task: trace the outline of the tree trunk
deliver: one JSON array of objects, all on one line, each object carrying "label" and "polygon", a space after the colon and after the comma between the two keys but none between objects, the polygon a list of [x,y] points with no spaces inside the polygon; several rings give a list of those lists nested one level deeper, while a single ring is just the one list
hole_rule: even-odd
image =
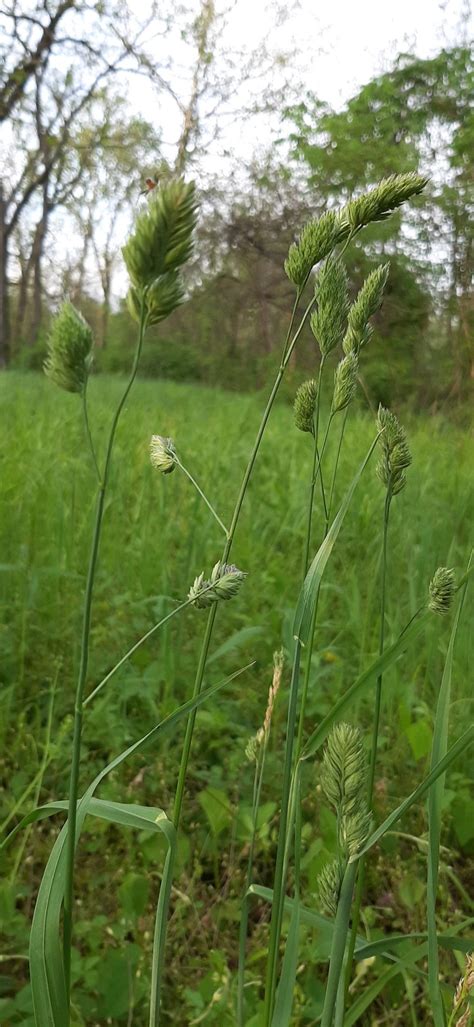
[{"label": "tree trunk", "polygon": [[41,219],[38,223],[35,235],[32,254],[33,272],[33,296],[31,330],[31,344],[33,345],[37,343],[41,327],[43,307],[42,302],[42,261],[44,245],[47,229],[49,215],[48,192],[48,180],[46,180],[43,186],[43,210]]}]

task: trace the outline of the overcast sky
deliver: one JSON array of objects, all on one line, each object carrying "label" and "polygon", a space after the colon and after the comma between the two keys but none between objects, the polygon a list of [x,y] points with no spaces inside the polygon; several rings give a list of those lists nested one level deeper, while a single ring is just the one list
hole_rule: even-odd
[{"label": "overcast sky", "polygon": [[[470,0],[398,0],[391,3],[384,0],[297,0],[286,3],[276,0],[235,0],[218,48],[224,54],[241,50],[248,54],[263,42],[274,52],[282,51],[291,57],[295,80],[333,106],[338,107],[374,76],[388,68],[397,54],[404,50],[416,53],[420,57],[429,57],[444,47],[466,42],[472,34],[474,19]],[[271,139],[272,122],[268,116],[255,124],[235,122],[230,118],[221,138],[221,146],[235,151],[236,142],[243,160],[248,158],[259,142],[263,148]],[[181,40],[178,23],[176,35],[172,41],[167,36],[166,47],[173,52],[173,86],[184,100],[189,91],[189,76],[193,55]],[[130,83],[129,100],[152,122],[156,116],[156,96],[152,87],[135,80]],[[176,140],[179,123],[175,104],[162,96],[160,100],[159,120],[164,129],[165,142]],[[141,10],[145,16],[146,0],[139,0],[134,8],[139,19]],[[231,0],[216,0],[217,12],[227,9]],[[211,162],[218,160],[215,142],[210,155]],[[156,42],[157,59],[162,62],[164,55]],[[239,100],[247,99],[244,86]],[[201,0],[196,0],[196,11],[200,8]],[[180,65],[182,69],[180,81],[177,69]]]}]

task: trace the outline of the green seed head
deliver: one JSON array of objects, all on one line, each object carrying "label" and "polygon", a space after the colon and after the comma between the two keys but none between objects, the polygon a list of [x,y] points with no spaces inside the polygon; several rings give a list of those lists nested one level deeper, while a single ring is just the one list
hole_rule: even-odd
[{"label": "green seed head", "polygon": [[53,321],[47,343],[47,357],[43,365],[46,376],[52,380],[55,384],[69,392],[82,393],[86,384],[92,362],[93,333],[91,329],[78,310],[69,302],[64,302]]},{"label": "green seed head", "polygon": [[346,219],[342,219],[340,215],[332,211],[328,211],[320,218],[309,222],[303,229],[297,243],[291,244],[288,257],[284,264],[287,277],[298,287],[302,287],[314,265],[329,255],[337,244],[345,239],[349,233],[349,225]]},{"label": "green seed head", "polygon": [[441,614],[445,614],[449,612],[456,592],[455,576],[453,570],[445,567],[439,567],[435,573],[429,587],[429,599],[428,606],[434,612]]},{"label": "green seed head", "polygon": [[316,405],[317,385],[315,380],[311,379],[303,383],[298,389],[295,397],[294,408],[294,413],[295,425],[300,431],[307,432],[314,434],[314,417]]},{"label": "green seed head", "polygon": [[381,432],[380,441],[382,448],[382,456],[377,465],[377,475],[393,496],[402,491],[406,483],[405,471],[411,463],[411,456],[406,437],[406,433],[394,414],[380,405],[377,417],[377,429]]},{"label": "green seed head", "polygon": [[176,454],[173,443],[171,438],[158,435],[152,435],[150,443],[150,459],[152,464],[155,468],[163,473],[167,474],[172,472],[176,465]]},{"label": "green seed head", "polygon": [[148,324],[155,324],[167,317],[183,300],[183,288],[178,271],[192,253],[197,208],[194,182],[186,183],[181,179],[165,183],[154,191],[146,207],[137,217],[134,231],[122,251],[131,282],[131,288],[128,295],[128,305],[133,318],[139,319],[144,304]]},{"label": "green seed head", "polygon": [[313,313],[310,321],[311,329],[319,345],[322,356],[326,355],[339,344],[343,336],[349,307],[347,275],[344,266],[340,260],[329,257],[323,265],[317,279],[315,293],[317,307]]},{"label": "green seed head", "polygon": [[353,232],[370,223],[383,220],[389,217],[391,212],[402,205],[409,198],[422,192],[429,179],[414,172],[409,173],[393,175],[380,181],[376,187],[360,197],[351,201],[346,207],[344,213]]},{"label": "green seed head", "polygon": [[336,916],[343,875],[343,869],[340,860],[336,859],[331,862],[326,864],[323,868],[317,879],[317,886],[319,895],[320,905],[324,913],[333,918]]},{"label": "green seed head", "polygon": [[205,579],[203,573],[197,576],[188,594],[188,598],[192,600],[194,605],[198,608],[205,608],[220,600],[228,600],[237,594],[246,575],[235,566],[218,562],[213,568],[210,579]]},{"label": "green seed head", "polygon": [[343,349],[346,354],[350,352],[358,353],[360,349],[370,341],[373,330],[368,323],[370,318],[374,315],[381,305],[390,267],[389,263],[379,267],[368,275],[349,311],[347,330],[343,342]]},{"label": "green seed head", "polygon": [[326,797],[337,813],[339,846],[345,857],[355,856],[363,844],[370,830],[370,818],[365,797],[367,789],[367,766],[361,733],[350,725],[342,723],[335,726],[329,736],[323,758],[321,770],[321,786]]},{"label": "green seed head", "polygon": [[358,360],[355,353],[349,353],[341,360],[336,369],[334,383],[334,390],[332,404],[332,412],[335,413],[343,410],[349,405],[355,393],[357,385],[358,365]]}]

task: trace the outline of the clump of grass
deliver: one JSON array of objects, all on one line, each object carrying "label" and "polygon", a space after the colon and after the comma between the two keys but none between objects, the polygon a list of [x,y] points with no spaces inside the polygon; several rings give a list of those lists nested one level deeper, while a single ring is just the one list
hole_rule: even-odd
[{"label": "clump of grass", "polygon": [[[68,817],[47,864],[36,906],[30,950],[36,1027],[64,1027],[70,1023],[70,972],[76,849],[86,814],[98,816],[122,826],[161,832],[167,845],[155,923],[149,1010],[149,1027],[159,1024],[169,908],[197,710],[240,672],[205,690],[204,684],[217,611],[228,600],[241,601],[252,584],[252,572],[240,596],[245,575],[231,560],[237,527],[275,400],[293,353],[308,322],[319,349],[319,368],[298,392],[295,402],[295,422],[313,448],[308,492],[301,587],[295,607],[277,846],[275,855],[262,1027],[283,1027],[291,1021],[302,907],[301,859],[303,769],[327,740],[320,771],[321,790],[336,812],[338,855],[320,874],[319,891],[332,936],[322,1021],[323,1027],[344,1027],[364,886],[364,868],[367,854],[400,817],[426,794],[438,797],[431,809],[431,892],[429,945],[432,962],[436,961],[436,939],[433,926],[439,840],[439,785],[450,765],[472,743],[474,730],[469,728],[449,750],[447,743],[446,710],[450,686],[443,680],[431,769],[425,780],[377,827],[372,828],[372,804],[382,708],[382,676],[418,638],[433,612],[447,612],[457,590],[451,572],[441,567],[431,584],[429,596],[392,644],[386,645],[388,530],[392,499],[403,491],[411,458],[404,430],[393,413],[380,408],[371,443],[334,517],[332,513],[346,426],[358,384],[359,366],[372,333],[370,321],[382,302],[389,269],[385,263],[368,276],[353,304],[349,306],[344,255],[351,240],[373,221],[385,219],[406,200],[422,191],[426,179],[412,173],[383,180],[376,188],[305,226],[289,253],[284,269],[295,286],[294,302],[277,370],[230,514],[222,519],[182,460],[171,437],[153,434],[150,449],[151,464],[165,477],[179,467],[224,533],[223,549],[209,576],[198,572],[185,600],[137,641],[87,696],[93,595],[114,442],[121,413],[136,376],[147,327],[166,318],[184,298],[180,269],[191,253],[196,211],[194,187],[179,180],[154,191],[123,251],[130,278],[129,307],[138,324],[136,351],[128,382],[112,418],[104,463],[101,467],[89,426],[86,393],[91,347],[90,331],[71,307],[62,312],[53,329],[46,371],[57,385],[82,395],[87,438],[97,475],[96,510],[85,593],[80,667],[75,696],[70,785],[67,800],[34,812],[27,821],[62,810]],[[385,490],[382,526],[378,657],[334,703],[325,717],[308,735],[307,708],[323,578],[356,491],[377,445],[382,449],[377,471]],[[81,796],[79,792],[84,709],[148,637],[186,607],[208,611],[191,697],[110,762]],[[109,773],[184,719],[186,723],[172,812],[97,799],[94,792]],[[249,898],[253,884],[257,822],[276,695],[282,692],[283,657],[277,654],[264,721],[246,750],[255,765],[251,831],[240,928],[237,985],[237,1023],[245,1023],[245,966]],[[375,688],[372,743],[367,763],[362,732],[340,720],[355,699]],[[340,347],[342,351],[327,404],[323,404],[326,358]],[[284,908],[290,901],[290,925],[281,961]],[[339,422],[339,437],[330,465],[328,440]],[[430,987],[434,995],[434,973],[430,970]],[[315,525],[318,500],[322,515]],[[322,260],[313,284],[309,279]],[[310,298],[301,303],[309,285]],[[313,537],[318,530],[315,556]],[[323,425],[323,410],[330,410]]]}]

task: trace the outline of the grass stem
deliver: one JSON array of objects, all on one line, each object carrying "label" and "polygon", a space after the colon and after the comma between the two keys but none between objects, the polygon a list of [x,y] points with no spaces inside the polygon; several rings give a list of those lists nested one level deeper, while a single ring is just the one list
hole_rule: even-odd
[{"label": "grass stem", "polygon": [[76,821],[81,751],[83,715],[83,696],[87,677],[93,592],[108,479],[115,435],[120,416],[137,373],[146,325],[146,315],[144,305],[142,306],[137,346],[131,374],[113,417],[106,454],[103,474],[100,481],[97,498],[96,511],[89,562],[84,603],[80,661],[74,708],[74,721],[69,794],[67,846],[65,884],[63,938],[63,950],[64,966],[67,994],[70,995],[70,972],[73,914],[74,865],[76,836]]}]

